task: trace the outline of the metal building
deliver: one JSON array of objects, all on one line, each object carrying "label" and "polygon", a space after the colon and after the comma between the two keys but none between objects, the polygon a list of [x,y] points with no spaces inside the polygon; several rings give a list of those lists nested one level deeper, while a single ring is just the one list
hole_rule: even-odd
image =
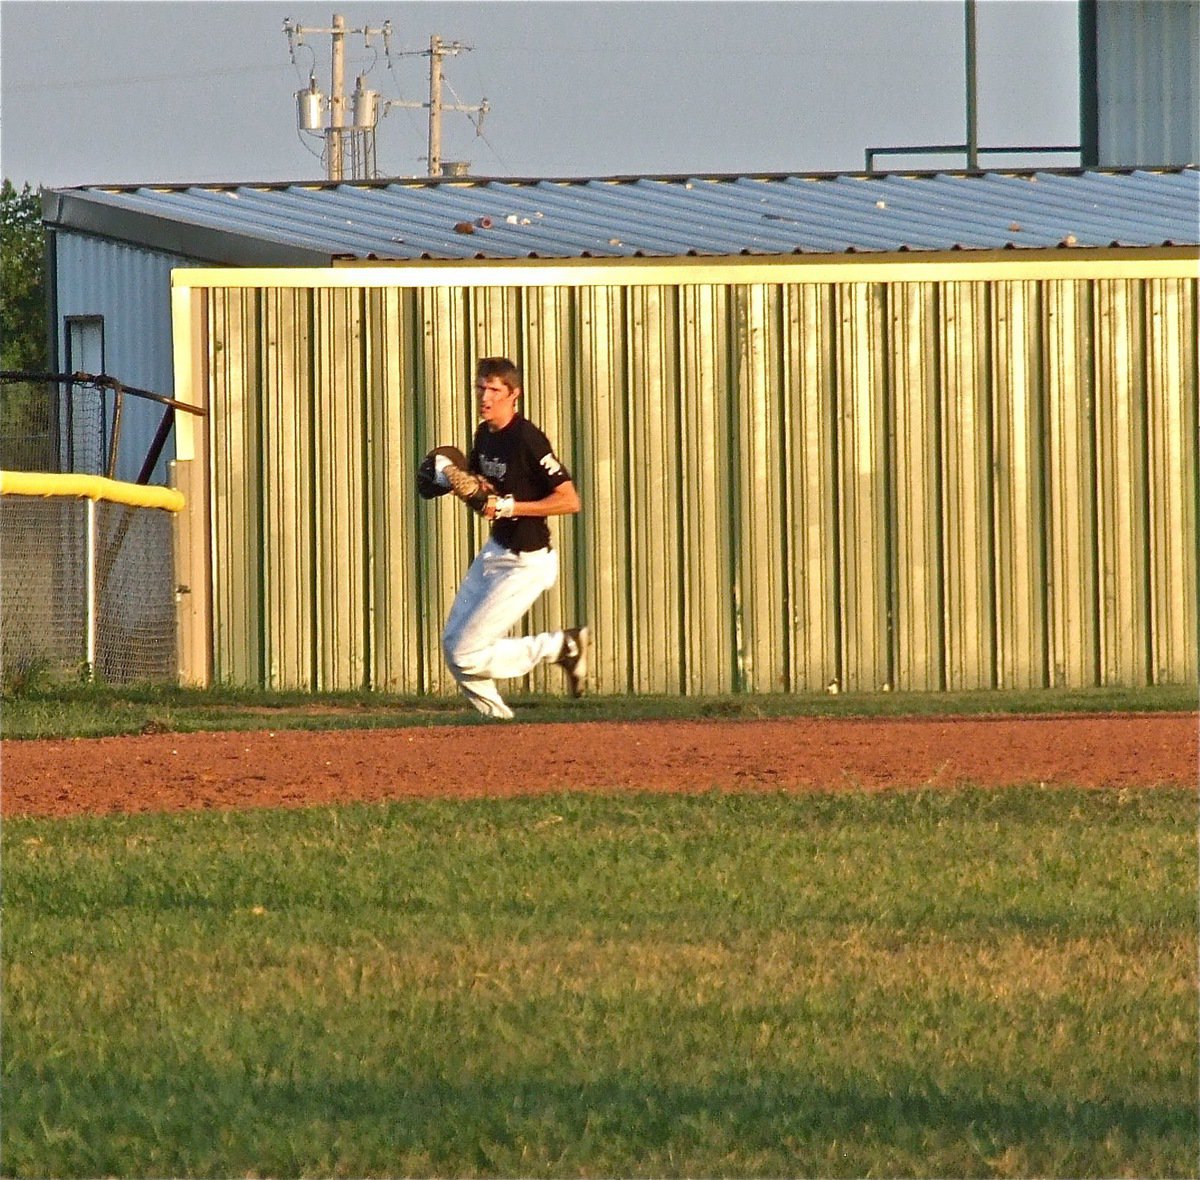
[{"label": "metal building", "polygon": [[1080,82],[1081,160],[1085,165],[1132,167],[1192,164],[1200,163],[1200,0],[1080,0]]},{"label": "metal building", "polygon": [[[181,654],[184,678],[327,689],[449,690],[436,642],[441,619],[482,530],[461,511],[414,501],[414,467],[429,446],[470,437],[472,361],[491,352],[512,354],[527,371],[527,412],[557,439],[586,501],[583,515],[553,526],[564,559],[561,585],[535,611],[535,628],[584,617],[595,629],[597,691],[644,693],[955,689],[1197,682],[1197,297],[1200,172],[1184,168],[1155,171],[680,178],[595,181],[465,181],[102,189],[57,193],[56,231],[189,259],[172,274],[174,396],[207,406],[208,424],[177,422],[174,476],[188,497],[181,571]],[[193,266],[214,256],[238,268]]]}]

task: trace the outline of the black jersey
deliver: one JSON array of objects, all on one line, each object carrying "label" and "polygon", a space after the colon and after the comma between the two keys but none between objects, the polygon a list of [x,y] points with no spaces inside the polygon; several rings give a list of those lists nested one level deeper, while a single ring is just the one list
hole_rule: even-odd
[{"label": "black jersey", "polygon": [[[512,495],[516,501],[534,501],[543,499],[556,487],[571,480],[570,474],[557,458],[545,433],[519,413],[503,430],[493,432],[484,422],[477,427],[469,461],[472,470],[487,477],[502,495]],[[514,552],[531,551],[549,547],[550,533],[546,517],[520,517],[494,520],[491,533],[497,542]]]}]

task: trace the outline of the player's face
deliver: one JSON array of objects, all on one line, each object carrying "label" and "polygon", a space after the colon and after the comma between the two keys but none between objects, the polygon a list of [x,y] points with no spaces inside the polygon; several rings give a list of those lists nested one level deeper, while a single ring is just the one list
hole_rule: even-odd
[{"label": "player's face", "polygon": [[509,424],[516,413],[516,405],[520,390],[508,387],[498,376],[477,380],[475,388],[482,420],[493,430],[500,430]]}]

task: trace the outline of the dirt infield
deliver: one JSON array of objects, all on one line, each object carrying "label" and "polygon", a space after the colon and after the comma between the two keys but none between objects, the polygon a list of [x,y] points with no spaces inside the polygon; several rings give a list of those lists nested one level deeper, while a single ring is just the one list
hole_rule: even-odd
[{"label": "dirt infield", "polygon": [[[4,816],[49,816],[282,806],[439,797],[505,797],[563,790],[750,791],[1029,784],[1117,787],[1196,784],[1200,747],[1196,714],[1126,714],[987,718],[733,720],[416,728],[384,730],[241,732],[151,735],[115,738],[4,742],[0,767],[0,810]],[[502,738],[521,751],[545,750],[530,766],[519,766],[503,752]]]}]

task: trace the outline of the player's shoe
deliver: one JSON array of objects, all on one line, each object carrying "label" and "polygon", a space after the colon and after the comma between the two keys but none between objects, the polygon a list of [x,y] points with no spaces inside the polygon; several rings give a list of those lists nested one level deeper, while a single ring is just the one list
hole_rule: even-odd
[{"label": "player's shoe", "polygon": [[589,644],[589,633],[586,627],[567,629],[564,633],[562,648],[555,662],[564,669],[571,695],[576,698],[583,695],[587,672],[587,652]]}]

